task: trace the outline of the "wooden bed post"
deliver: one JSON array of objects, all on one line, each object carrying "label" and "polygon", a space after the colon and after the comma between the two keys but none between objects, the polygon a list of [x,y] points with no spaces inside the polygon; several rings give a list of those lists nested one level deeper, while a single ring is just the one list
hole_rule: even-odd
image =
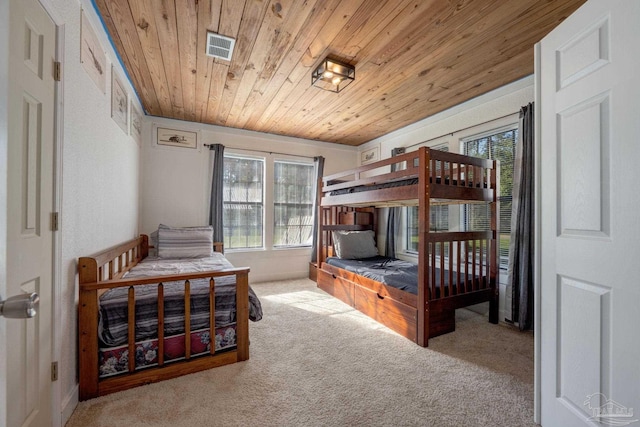
[{"label": "wooden bed post", "polygon": [[425,191],[419,191],[418,198],[419,207],[418,244],[418,252],[419,256],[418,267],[417,322],[417,344],[424,347],[428,346],[430,316],[429,309],[428,246],[428,240],[430,212],[430,187],[429,183],[430,175],[430,157],[427,148],[423,147],[419,149],[419,187]]},{"label": "wooden bed post", "polygon": [[316,245],[316,271],[321,268],[321,265],[324,260],[323,255],[322,257],[323,251],[323,209],[321,205],[323,183],[323,179],[319,177],[317,184],[316,198],[317,198],[316,202],[317,212],[316,210],[317,220],[317,225],[316,236],[317,240]]},{"label": "wooden bed post", "polygon": [[491,224],[493,235],[491,257],[490,285],[492,293],[490,301],[489,319],[490,323],[498,324],[499,320],[499,265],[500,259],[499,255],[500,235],[499,219],[500,215],[499,188],[500,190],[500,161],[494,160],[490,178],[491,180],[491,187],[494,191],[493,200],[490,204]]},{"label": "wooden bed post", "polygon": [[[249,319],[248,315],[249,311],[248,290],[249,286],[248,281],[248,268],[246,271],[240,272],[236,276],[236,326],[237,348],[237,356],[239,361],[249,360],[249,324],[248,326]],[[215,337],[215,330],[211,335],[211,337]],[[213,341],[210,345],[215,345]]]},{"label": "wooden bed post", "polygon": [[81,401],[98,396],[98,388],[99,366],[98,357],[98,338],[96,332],[98,329],[98,301],[97,290],[84,290],[81,284],[90,283],[98,281],[98,268],[95,259],[83,257],[79,259],[79,280],[80,286],[78,308],[78,331],[79,349],[78,360],[79,382],[79,398]]},{"label": "wooden bed post", "polygon": [[139,236],[142,238],[139,248],[138,261],[147,257],[149,252],[148,235],[143,234]]}]

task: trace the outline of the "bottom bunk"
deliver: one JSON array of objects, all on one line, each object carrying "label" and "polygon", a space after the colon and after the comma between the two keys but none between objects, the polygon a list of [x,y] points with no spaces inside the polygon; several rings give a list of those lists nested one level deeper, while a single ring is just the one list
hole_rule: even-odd
[{"label": "bottom bunk", "polygon": [[[489,301],[489,322],[498,324],[498,290],[496,256],[497,243],[493,232],[438,232],[428,233],[425,253],[421,257],[422,265],[393,258],[379,256],[375,243],[374,220],[365,220],[358,224],[326,220],[320,229],[322,243],[318,252],[317,284],[319,288],[339,299],[405,337],[423,346],[427,346],[429,338],[455,331],[455,310]],[[332,214],[333,219],[346,216]]]},{"label": "bottom bunk", "polygon": [[[418,302],[417,295],[363,276],[325,262],[317,271],[317,284],[320,289],[339,299],[401,335],[413,341],[418,343]],[[497,323],[497,299],[491,286],[462,294],[434,299],[428,301],[427,329],[429,339],[455,330],[455,310],[461,308],[488,301],[490,302],[490,319],[491,323]]]}]

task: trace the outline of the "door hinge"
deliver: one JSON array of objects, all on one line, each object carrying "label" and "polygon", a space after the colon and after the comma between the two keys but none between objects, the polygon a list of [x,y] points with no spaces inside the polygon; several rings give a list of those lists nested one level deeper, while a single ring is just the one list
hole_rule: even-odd
[{"label": "door hinge", "polygon": [[51,214],[51,231],[58,231],[59,229],[59,214],[58,212],[54,212],[52,213]]},{"label": "door hinge", "polygon": [[61,81],[61,62],[56,61],[54,62],[53,73],[53,77],[55,81]]},{"label": "door hinge", "polygon": [[52,362],[51,367],[51,381],[57,381],[58,379],[58,362],[56,361],[57,362]]}]

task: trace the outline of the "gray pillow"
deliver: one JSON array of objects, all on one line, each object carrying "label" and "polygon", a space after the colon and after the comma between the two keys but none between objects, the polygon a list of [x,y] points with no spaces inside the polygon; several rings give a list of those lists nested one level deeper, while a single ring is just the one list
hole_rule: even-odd
[{"label": "gray pillow", "polygon": [[338,258],[349,259],[357,259],[373,257],[379,255],[374,239],[375,235],[374,231],[370,230],[364,231],[333,231],[333,241],[335,254]]},{"label": "gray pillow", "polygon": [[209,257],[213,255],[213,231],[212,226],[182,227],[172,227],[160,224],[158,229],[157,248],[157,256],[160,258],[192,258]]}]

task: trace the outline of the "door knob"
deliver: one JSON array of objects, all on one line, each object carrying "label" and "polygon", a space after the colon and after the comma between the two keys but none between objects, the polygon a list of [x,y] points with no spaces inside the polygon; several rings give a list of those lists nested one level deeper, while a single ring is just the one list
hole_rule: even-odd
[{"label": "door knob", "polygon": [[31,318],[36,316],[39,305],[39,297],[37,293],[33,293],[29,294],[24,294],[11,297],[6,300],[0,299],[0,317],[13,318]]}]

